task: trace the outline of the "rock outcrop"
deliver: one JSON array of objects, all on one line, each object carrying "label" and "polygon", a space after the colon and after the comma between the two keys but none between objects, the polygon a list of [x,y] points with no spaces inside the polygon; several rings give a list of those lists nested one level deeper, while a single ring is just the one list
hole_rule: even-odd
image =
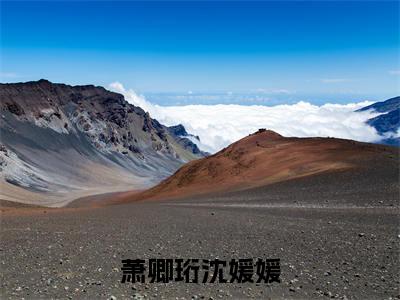
[{"label": "rock outcrop", "polygon": [[[89,193],[103,192],[105,187],[112,187],[111,190],[141,188],[154,184],[172,173],[184,163],[205,155],[197,147],[189,146],[193,143],[188,139],[177,134],[161,124],[140,108],[130,104],[121,95],[93,85],[73,86],[51,83],[45,79],[33,82],[6,84],[0,84],[1,138],[0,164],[1,170],[1,198],[7,200],[24,201],[27,192],[33,199],[43,199],[49,205],[71,200],[83,191]],[[16,197],[22,188],[24,196]]]}]

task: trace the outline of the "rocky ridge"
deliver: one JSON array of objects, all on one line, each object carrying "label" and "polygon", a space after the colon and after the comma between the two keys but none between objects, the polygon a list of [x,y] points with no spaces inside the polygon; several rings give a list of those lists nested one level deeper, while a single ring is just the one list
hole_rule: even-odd
[{"label": "rocky ridge", "polygon": [[[111,185],[118,185],[117,176],[132,177],[123,184],[128,189],[128,182],[132,182],[132,188],[147,186],[164,178],[172,173],[185,162],[204,156],[195,144],[188,139],[176,134],[167,127],[161,124],[142,109],[128,103],[122,95],[92,85],[74,86],[50,83],[47,79],[32,82],[9,84],[0,84],[1,137],[0,162],[3,190],[10,190],[8,195],[2,195],[2,199],[13,200],[11,196],[17,187],[33,192],[44,192],[57,193],[61,190],[68,191],[70,187],[74,190],[86,189],[85,179],[88,182],[98,181],[97,177],[105,177]],[[81,170],[92,164],[106,169],[97,174],[95,168],[83,175]],[[96,184],[90,185],[95,188]]]}]

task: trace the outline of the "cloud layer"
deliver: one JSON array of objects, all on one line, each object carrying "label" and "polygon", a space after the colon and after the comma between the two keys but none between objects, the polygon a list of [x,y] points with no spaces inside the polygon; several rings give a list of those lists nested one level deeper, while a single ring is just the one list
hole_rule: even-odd
[{"label": "cloud layer", "polygon": [[199,136],[201,140],[200,148],[213,153],[249,134],[254,132],[260,128],[265,128],[273,130],[285,136],[310,137],[314,136],[327,137],[336,137],[368,142],[376,141],[380,138],[375,129],[367,125],[365,121],[379,114],[368,111],[355,113],[354,111],[372,103],[368,101],[344,105],[334,104],[327,104],[318,106],[302,101],[292,105],[263,106],[255,105],[251,106],[218,104],[212,105],[161,106],[152,104],[143,97],[138,95],[132,90],[125,89],[122,84],[115,82],[110,85],[110,89],[123,94],[128,102],[140,107],[149,112],[151,116],[163,124],[168,126],[180,124],[184,125],[188,132]]}]

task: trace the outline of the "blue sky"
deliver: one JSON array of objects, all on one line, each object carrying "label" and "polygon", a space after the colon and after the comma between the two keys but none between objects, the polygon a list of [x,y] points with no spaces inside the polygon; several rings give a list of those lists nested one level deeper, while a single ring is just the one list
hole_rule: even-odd
[{"label": "blue sky", "polygon": [[195,94],[236,94],[256,93],[269,99],[274,97],[282,102],[309,98],[340,102],[353,101],[359,98],[382,99],[399,94],[400,65],[399,50],[399,2],[364,2],[324,1],[306,2],[302,1],[262,2],[193,2],[142,2],[134,1],[112,2],[100,1],[41,2],[1,1],[1,82],[36,80],[41,78],[72,84],[93,84],[106,86],[115,80],[143,94],[172,93],[183,96],[190,91]]}]

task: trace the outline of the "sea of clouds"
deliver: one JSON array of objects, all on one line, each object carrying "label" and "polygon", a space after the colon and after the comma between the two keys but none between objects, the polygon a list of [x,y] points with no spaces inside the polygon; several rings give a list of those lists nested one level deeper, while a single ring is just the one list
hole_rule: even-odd
[{"label": "sea of clouds", "polygon": [[115,82],[109,85],[110,90],[123,94],[128,102],[143,109],[149,113],[151,117],[156,119],[161,123],[168,126],[183,124],[188,132],[200,137],[199,149],[213,153],[242,138],[256,131],[260,128],[264,128],[273,130],[284,136],[309,137],[335,137],[367,142],[373,142],[381,139],[375,129],[364,122],[380,114],[370,111],[354,112],[358,109],[373,103],[368,101],[343,105],[339,104],[326,104],[319,106],[303,101],[290,105],[263,106],[259,105],[253,105],[249,106],[233,104],[168,106],[156,105],[148,101],[142,96],[136,94],[133,90],[125,89],[121,83]]}]

